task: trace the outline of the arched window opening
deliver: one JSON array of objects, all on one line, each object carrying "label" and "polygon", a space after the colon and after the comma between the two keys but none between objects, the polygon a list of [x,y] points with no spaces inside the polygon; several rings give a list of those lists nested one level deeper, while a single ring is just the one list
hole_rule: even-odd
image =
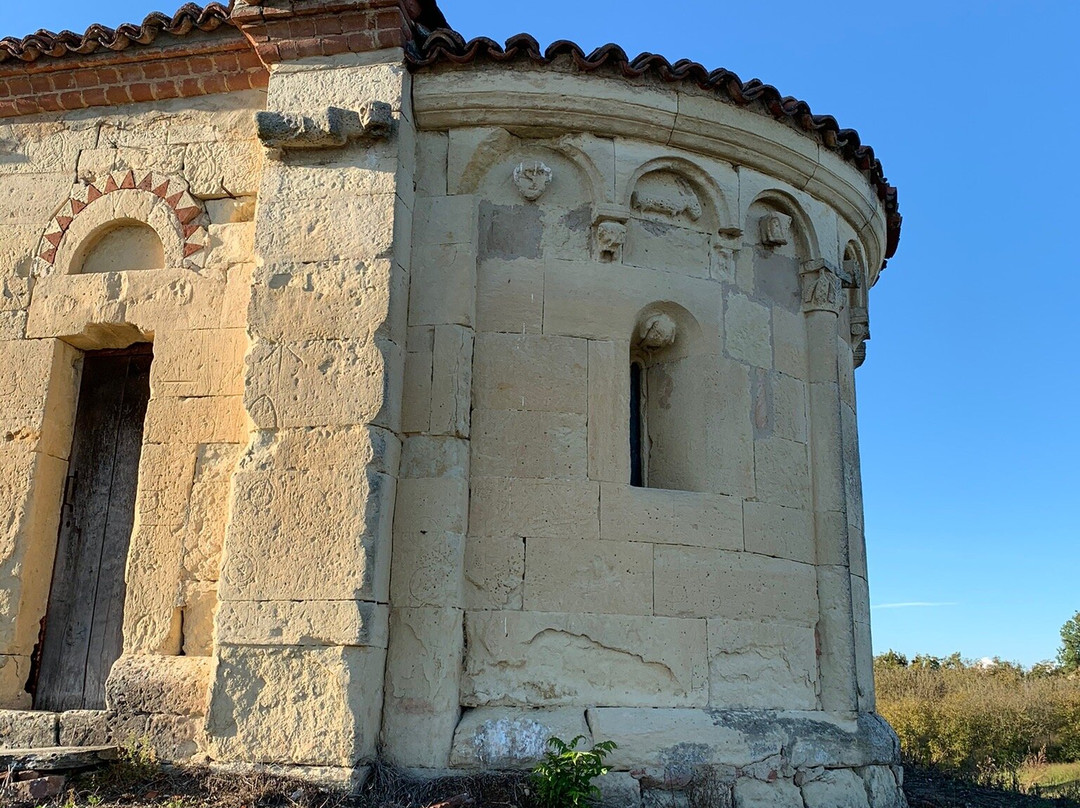
[{"label": "arched window opening", "polygon": [[643,316],[635,329],[630,356],[630,401],[629,424],[630,454],[630,485],[637,487],[679,488],[671,474],[674,447],[677,442],[671,432],[671,423],[678,415],[671,412],[671,397],[669,388],[671,379],[667,365],[672,361],[679,327],[673,317],[663,311],[654,311]]},{"label": "arched window opening", "polygon": [[77,272],[85,274],[94,273],[157,269],[163,268],[165,264],[164,247],[156,231],[147,224],[129,219],[109,222],[100,232],[89,237],[73,264]]}]

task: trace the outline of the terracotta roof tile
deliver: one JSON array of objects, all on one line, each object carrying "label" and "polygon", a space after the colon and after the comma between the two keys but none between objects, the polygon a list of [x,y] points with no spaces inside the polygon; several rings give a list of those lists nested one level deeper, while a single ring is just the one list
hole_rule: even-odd
[{"label": "terracotta roof tile", "polygon": [[171,17],[159,12],[150,13],[141,24],[123,23],[115,29],[99,24],[91,25],[82,35],[67,30],[57,33],[41,30],[20,39],[11,37],[0,39],[0,64],[10,60],[32,62],[43,57],[59,58],[72,54],[90,54],[102,49],[120,51],[134,45],[151,45],[161,33],[182,37],[194,30],[205,32],[213,31],[229,20],[229,8],[217,2],[201,7],[191,2],[183,6]]},{"label": "terracotta roof tile", "polygon": [[881,164],[871,147],[863,144],[857,130],[841,128],[833,116],[813,114],[807,102],[783,95],[775,88],[756,79],[745,82],[736,74],[726,69],[708,70],[698,63],[683,59],[673,63],[658,54],[643,53],[631,59],[622,48],[611,43],[586,54],[576,43],[559,40],[543,51],[534,38],[524,33],[512,37],[503,45],[484,37],[467,41],[454,30],[441,29],[432,32],[420,43],[410,43],[406,57],[415,68],[425,67],[439,63],[466,64],[480,59],[500,63],[527,60],[539,65],[547,65],[561,57],[567,57],[581,71],[609,70],[630,78],[651,74],[669,82],[688,82],[715,93],[726,102],[760,111],[813,137],[861,171],[876,190],[887,215],[887,258],[892,257],[898,246],[902,220],[898,207],[897,189],[887,181]]}]

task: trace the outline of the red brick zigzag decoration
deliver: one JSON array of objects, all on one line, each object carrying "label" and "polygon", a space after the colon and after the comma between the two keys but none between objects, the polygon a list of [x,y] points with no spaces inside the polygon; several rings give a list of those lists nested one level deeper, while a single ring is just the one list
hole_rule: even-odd
[{"label": "red brick zigzag decoration", "polygon": [[99,199],[119,190],[135,190],[151,193],[165,202],[177,218],[183,237],[183,259],[188,259],[205,250],[207,245],[206,215],[203,203],[189,193],[183,180],[156,174],[152,171],[140,172],[129,170],[108,175],[103,183],[99,180],[86,186],[77,186],[67,201],[63,204],[43,237],[38,257],[46,264],[53,267],[59,245],[73,222],[85,209]]}]

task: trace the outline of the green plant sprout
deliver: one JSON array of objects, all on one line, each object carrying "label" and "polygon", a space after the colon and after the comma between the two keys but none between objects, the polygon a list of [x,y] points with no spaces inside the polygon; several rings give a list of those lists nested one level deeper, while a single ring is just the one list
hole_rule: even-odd
[{"label": "green plant sprout", "polygon": [[600,795],[600,789],[592,783],[595,778],[608,773],[610,769],[602,763],[604,759],[617,745],[611,740],[596,743],[591,750],[577,750],[578,744],[586,739],[580,734],[568,743],[554,736],[548,739],[544,758],[533,769],[532,778],[539,803],[544,808],[581,808],[593,804]]}]

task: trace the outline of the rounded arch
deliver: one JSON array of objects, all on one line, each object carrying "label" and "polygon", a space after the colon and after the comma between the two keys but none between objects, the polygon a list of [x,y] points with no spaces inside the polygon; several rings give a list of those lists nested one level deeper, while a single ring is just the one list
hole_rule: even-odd
[{"label": "rounded arch", "polygon": [[665,360],[678,359],[703,352],[704,340],[702,329],[697,319],[688,309],[672,301],[655,301],[641,308],[634,317],[634,324],[630,339],[631,350],[644,358],[653,359],[662,355]]},{"label": "rounded arch", "polygon": [[[502,129],[490,133],[474,146],[468,160],[457,178],[450,178],[450,193],[469,194],[480,192],[493,175],[501,182],[512,173],[512,167],[524,160],[542,160],[546,157],[555,162],[565,162],[571,165],[584,195],[578,202],[604,202],[607,197],[604,179],[589,155],[567,137],[546,140],[521,138]],[[556,169],[551,192],[557,198],[560,190],[559,173]]]},{"label": "rounded arch", "polygon": [[87,185],[76,184],[40,240],[35,270],[40,276],[54,273],[71,274],[79,272],[87,252],[102,235],[126,222],[147,227],[154,231],[161,243],[163,267],[203,267],[207,244],[206,213],[202,202],[191,195],[185,182],[179,178],[156,175],[153,171],[143,174],[130,171],[108,175],[105,180]]},{"label": "rounded arch", "polygon": [[631,175],[625,187],[625,198],[619,201],[626,208],[633,209],[634,195],[640,181],[647,175],[659,172],[669,172],[689,182],[695,190],[702,207],[701,221],[712,232],[728,229],[735,226],[726,198],[712,176],[700,166],[685,158],[676,156],[664,156],[649,160],[639,166]]},{"label": "rounded arch", "polygon": [[161,269],[165,267],[164,246],[156,230],[143,222],[128,218],[120,218],[103,224],[82,240],[72,257],[70,269],[72,273],[85,274],[103,272]]},{"label": "rounded arch", "polygon": [[760,236],[755,219],[755,210],[765,208],[790,217],[794,226],[793,230],[796,251],[800,260],[814,260],[822,257],[820,246],[816,231],[809,217],[798,201],[787,192],[777,189],[766,189],[758,194],[747,206],[743,230],[747,237],[757,242]]}]

